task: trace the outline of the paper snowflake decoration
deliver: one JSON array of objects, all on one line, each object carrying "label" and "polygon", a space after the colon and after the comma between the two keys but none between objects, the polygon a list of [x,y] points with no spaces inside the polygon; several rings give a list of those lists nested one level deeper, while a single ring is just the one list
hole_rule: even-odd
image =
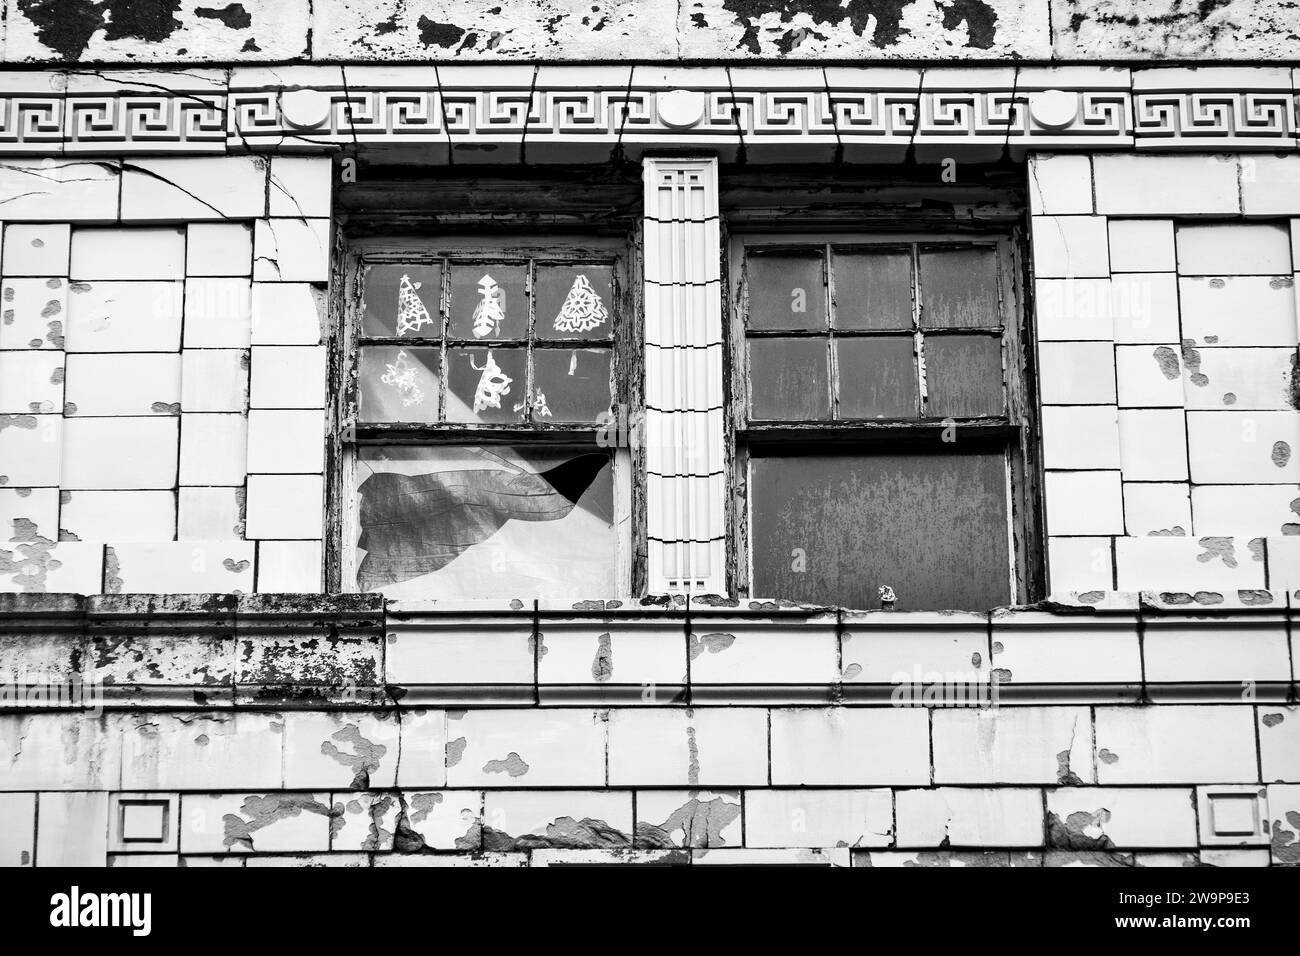
[{"label": "paper snowflake decoration", "polygon": [[424,402],[424,394],[416,380],[417,368],[410,363],[404,350],[399,350],[394,362],[386,364],[386,371],[381,377],[381,382],[396,389],[401,397],[402,404],[409,407]]},{"label": "paper snowflake decoration", "polygon": [[479,281],[478,289],[480,298],[472,317],[474,337],[481,338],[491,335],[500,336],[501,323],[504,319],[504,295],[498,284],[489,274],[485,274]]},{"label": "paper snowflake decoration", "polygon": [[513,379],[505,375],[495,361],[489,349],[483,366],[475,365],[472,356],[469,363],[473,369],[482,373],[475,391],[473,409],[476,413],[489,408],[501,408],[501,397],[509,393]]},{"label": "paper snowflake decoration", "polygon": [[556,332],[584,333],[605,323],[608,318],[608,313],[603,303],[585,275],[580,274],[574,281],[554,322],[554,328]]},{"label": "paper snowflake decoration", "polygon": [[399,336],[412,332],[416,332],[433,321],[410,280],[408,275],[403,275],[399,283],[396,331]]}]

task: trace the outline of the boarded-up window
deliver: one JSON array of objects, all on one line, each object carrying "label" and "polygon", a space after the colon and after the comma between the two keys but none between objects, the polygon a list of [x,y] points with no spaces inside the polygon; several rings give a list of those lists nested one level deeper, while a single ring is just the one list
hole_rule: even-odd
[{"label": "boarded-up window", "polygon": [[628,453],[596,441],[620,396],[618,350],[628,348],[618,312],[619,250],[613,241],[597,244],[609,257],[557,245],[533,254],[485,240],[451,251],[360,251],[355,261],[356,316],[347,345],[349,448],[344,493],[347,505],[341,573],[344,587],[414,598],[575,598],[626,592],[627,492],[619,501],[614,488],[627,486]]},{"label": "boarded-up window", "polygon": [[889,586],[903,609],[990,608],[1008,603],[1010,595],[1005,454],[998,451],[976,454],[794,454],[751,458],[752,559],[754,593],[810,602],[828,602],[854,608],[879,607],[879,586]]},{"label": "boarded-up window", "polygon": [[740,563],[750,595],[875,609],[887,597],[899,609],[985,609],[1016,600],[1018,587],[1011,543],[1012,482],[1021,443],[1016,321],[1009,311],[1006,240],[934,237],[792,242],[776,237],[741,238],[732,247],[739,265],[733,330],[737,435],[736,490],[744,498],[737,539],[749,548]]}]

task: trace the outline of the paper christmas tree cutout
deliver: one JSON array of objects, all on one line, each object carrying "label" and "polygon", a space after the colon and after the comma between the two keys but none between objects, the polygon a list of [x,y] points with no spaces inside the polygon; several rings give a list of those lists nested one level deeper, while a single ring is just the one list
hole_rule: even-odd
[{"label": "paper christmas tree cutout", "polygon": [[479,280],[478,289],[480,299],[472,316],[474,337],[481,338],[491,335],[499,336],[502,322],[505,316],[503,306],[504,296],[498,284],[488,273]]},{"label": "paper christmas tree cutout", "polygon": [[473,369],[482,373],[474,395],[473,410],[475,414],[488,408],[501,408],[501,396],[509,394],[509,387],[513,380],[504,374],[495,361],[489,349],[483,367],[475,365],[472,356],[469,363]]},{"label": "paper christmas tree cutout", "polygon": [[397,321],[396,330],[398,336],[417,331],[433,322],[428,312],[407,275],[403,275],[399,283]]},{"label": "paper christmas tree cutout", "polygon": [[381,377],[381,382],[396,389],[401,397],[403,406],[415,405],[424,402],[424,394],[416,380],[416,367],[409,363],[405,350],[399,350],[394,363],[386,363],[386,371]]},{"label": "paper christmas tree cutout", "polygon": [[575,279],[554,322],[554,330],[558,332],[577,333],[584,333],[603,324],[608,318],[607,310],[585,275],[579,274]]}]

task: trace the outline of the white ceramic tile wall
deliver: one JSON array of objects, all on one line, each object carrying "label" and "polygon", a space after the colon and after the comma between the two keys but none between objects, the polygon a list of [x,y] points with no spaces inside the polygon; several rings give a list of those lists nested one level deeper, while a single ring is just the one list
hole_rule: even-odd
[{"label": "white ceramic tile wall", "polygon": [[[1298,345],[1295,252],[1300,234],[1257,181],[1264,174],[1280,188],[1300,175],[1300,157],[1249,157],[1252,190],[1237,190],[1238,158],[1231,156],[1030,157],[1030,188],[1044,459],[1050,588],[1053,592],[1108,587],[1188,591],[1287,585],[1292,549],[1276,547],[1271,561],[1264,543],[1300,529],[1300,422],[1293,379]],[[1092,185],[1095,207],[1083,201],[1082,184]],[[1114,586],[1107,583],[1112,558],[1118,573]]]},{"label": "white ceramic tile wall", "polygon": [[[36,220],[7,222],[0,237],[0,551],[20,572],[0,573],[0,590],[171,591],[320,590],[325,411],[325,351],[322,337],[330,229],[331,160],[325,156],[138,159],[121,177],[119,196],[117,166],[84,176],[45,175],[49,196],[42,207],[6,207],[7,217]],[[15,527],[40,545],[20,553],[10,550]]]}]

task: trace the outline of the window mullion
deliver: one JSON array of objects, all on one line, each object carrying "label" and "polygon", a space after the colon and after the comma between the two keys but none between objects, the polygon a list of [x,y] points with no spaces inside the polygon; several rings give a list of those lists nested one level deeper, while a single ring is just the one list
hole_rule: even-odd
[{"label": "window mullion", "polygon": [[449,375],[449,362],[447,341],[450,329],[450,310],[451,306],[450,291],[450,261],[445,258],[441,260],[441,284],[438,303],[440,327],[442,333],[440,341],[440,371],[438,387],[438,404],[436,412],[437,422],[444,423],[447,419],[447,383]]},{"label": "window mullion", "polygon": [[837,344],[835,338],[836,312],[834,280],[831,257],[832,253],[831,243],[827,242],[823,249],[823,280],[826,287],[825,324],[827,341],[829,376],[828,386],[830,390],[830,413],[832,421],[839,419],[840,395],[840,374]]},{"label": "window mullion", "polygon": [[530,258],[525,265],[525,296],[528,312],[526,323],[525,342],[526,355],[525,368],[525,380],[522,400],[524,405],[525,421],[531,424],[537,424],[534,418],[535,368],[536,312],[536,261]]},{"label": "window mullion", "polygon": [[929,410],[929,399],[923,335],[921,320],[924,308],[920,278],[919,255],[919,245],[913,244],[911,248],[912,260],[913,328],[914,353],[917,371],[918,405],[921,419],[927,419]]}]

